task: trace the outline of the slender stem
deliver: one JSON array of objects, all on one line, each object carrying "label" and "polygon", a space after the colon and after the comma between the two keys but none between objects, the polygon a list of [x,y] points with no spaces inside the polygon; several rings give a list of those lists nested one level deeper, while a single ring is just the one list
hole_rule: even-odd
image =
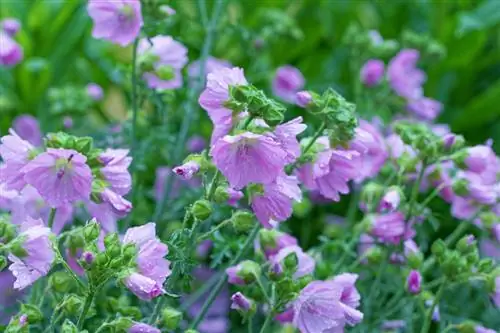
[{"label": "slender stem", "polygon": [[207,200],[211,201],[215,193],[217,185],[219,181],[221,174],[219,170],[217,169],[211,182],[207,195]]},{"label": "slender stem", "polygon": [[271,306],[274,304],[272,304],[273,302],[268,294],[266,289],[262,282],[261,278],[257,276],[256,281],[258,285],[262,291],[265,298],[269,305]]},{"label": "slender stem", "polygon": [[184,311],[191,307],[193,304],[197,302],[199,298],[207,293],[207,291],[211,290],[216,282],[220,279],[221,275],[225,274],[225,272],[220,272],[216,274],[215,274],[210,278],[208,282],[204,283],[202,287],[198,289],[192,294],[189,297],[185,302],[183,301],[180,307],[182,311]]},{"label": "slender stem", "polygon": [[209,231],[199,237],[198,238],[198,242],[208,238],[214,233],[218,230],[222,228],[228,224],[232,222],[230,221],[232,220],[228,219],[220,223]]},{"label": "slender stem", "polygon": [[273,311],[269,311],[269,312],[261,328],[260,333],[265,333],[266,330],[271,322],[272,318],[274,317],[274,313]]},{"label": "slender stem", "polygon": [[83,327],[83,325],[92,304],[95,295],[95,291],[90,287],[87,294],[83,308],[83,309],[78,319],[77,323],[77,327],[80,331]]},{"label": "slender stem", "polygon": [[450,332],[456,328],[456,325],[449,325],[449,326],[445,328],[446,329],[442,331],[442,333],[446,333]]},{"label": "slender stem", "polygon": [[253,333],[253,317],[249,317],[248,320],[248,333]]},{"label": "slender stem", "polygon": [[[200,68],[198,79],[195,83],[193,89],[190,89],[188,94],[186,110],[177,139],[175,149],[173,153],[173,162],[177,164],[180,159],[184,148],[191,122],[196,110],[195,106],[196,98],[203,86],[205,80],[206,64],[213,42],[215,35],[215,28],[222,10],[224,2],[224,0],[217,0],[213,12],[211,19],[206,28],[206,36],[201,53],[199,69]],[[153,220],[156,221],[161,217],[166,206],[172,187],[172,175],[169,175],[165,181],[163,196],[156,208]],[[198,5],[200,8],[200,12],[203,12],[204,0],[198,0]]]},{"label": "slender stem", "polygon": [[409,204],[409,207],[405,221],[408,222],[411,217],[413,216],[412,214],[418,198],[418,194],[420,189],[420,185],[422,181],[423,177],[425,173],[425,169],[427,168],[427,164],[425,160],[424,160],[422,164],[422,166],[417,179],[413,186]]},{"label": "slender stem", "polygon": [[[224,274],[219,280],[203,305],[201,310],[197,316],[190,325],[190,329],[196,329],[199,324],[204,318],[211,305],[217,296],[224,286],[226,282],[227,276]],[[260,225],[258,223],[252,231],[248,237],[244,245],[233,259],[229,264],[229,266],[232,266],[239,262],[249,249],[253,243],[260,229]]]},{"label": "slender stem", "polygon": [[[133,166],[136,165],[134,161],[136,156],[137,134],[137,119],[138,113],[137,82],[137,54],[138,48],[139,38],[136,38],[133,45],[132,64],[131,82],[132,88],[131,98],[132,110],[132,116],[131,139],[131,144],[133,161],[132,162]],[[136,168],[132,167],[133,171]]]},{"label": "slender stem", "polygon": [[57,257],[58,261],[62,264],[64,268],[67,272],[73,279],[81,289],[85,289],[86,287],[84,283],[78,277],[70,267],[63,257],[58,248],[56,244],[53,247]]},{"label": "slender stem", "polygon": [[438,195],[439,195],[446,185],[445,183],[442,183],[431,192],[427,198],[421,203],[422,209],[416,214],[417,216],[423,213],[424,210],[427,205]]},{"label": "slender stem", "polygon": [[426,314],[426,317],[420,333],[427,333],[429,332],[432,319],[432,317],[434,310],[439,303],[440,300],[443,294],[446,284],[446,279],[444,279],[435,297],[431,307],[429,309]]},{"label": "slender stem", "polygon": [[48,225],[51,230],[54,223],[56,213],[57,209],[55,208],[51,208],[49,217],[48,224]]}]

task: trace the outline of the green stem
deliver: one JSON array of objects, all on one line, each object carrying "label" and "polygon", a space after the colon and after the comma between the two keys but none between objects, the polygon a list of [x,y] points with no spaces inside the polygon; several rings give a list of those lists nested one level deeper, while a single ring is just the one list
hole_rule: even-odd
[{"label": "green stem", "polygon": [[253,333],[253,317],[249,317],[248,320],[248,333]]},{"label": "green stem", "polygon": [[85,284],[78,277],[70,267],[64,259],[57,246],[58,245],[54,245],[54,250],[56,254],[58,261],[62,264],[64,268],[67,272],[73,279],[75,281],[79,288],[84,289],[86,288]]},{"label": "green stem", "polygon": [[218,274],[214,274],[209,280],[208,282],[204,283],[202,287],[197,289],[194,293],[190,295],[188,299],[184,302],[182,302],[181,309],[183,311],[185,311],[198,301],[199,298],[204,295],[210,290],[213,288],[215,282],[216,282],[220,279],[221,275],[225,274],[225,272],[219,272]]},{"label": "green stem", "polygon": [[[212,46],[215,35],[215,28],[222,10],[224,0],[217,0],[215,4],[212,16],[210,21],[206,27],[206,37],[203,46],[200,59],[200,70],[199,75],[194,87],[189,90],[187,107],[179,133],[176,140],[176,145],[173,154],[173,163],[178,163],[182,155],[192,119],[196,111],[195,104],[200,91],[202,89],[205,78],[206,63]],[[172,189],[173,180],[173,176],[170,174],[165,181],[163,196],[156,208],[153,220],[156,221],[161,217],[168,201],[169,196]],[[198,0],[198,5],[201,13],[205,5],[204,0]]]},{"label": "green stem", "polygon": [[210,237],[210,236],[218,230],[222,228],[228,224],[232,222],[230,221],[232,220],[228,219],[220,223],[209,231],[202,235],[198,238],[197,242],[199,242]]},{"label": "green stem", "polygon": [[[195,319],[194,319],[189,328],[192,329],[196,329],[199,324],[204,318],[208,310],[215,299],[224,286],[226,282],[227,276],[224,274],[219,280],[203,305],[201,310]],[[258,223],[252,231],[248,237],[245,243],[235,257],[231,261],[228,266],[233,266],[239,262],[243,257],[252,245],[260,229],[260,225]]]},{"label": "green stem", "polygon": [[54,223],[56,213],[57,209],[55,208],[51,208],[49,217],[48,224],[48,225],[51,230]]},{"label": "green stem", "polygon": [[83,308],[83,309],[78,319],[77,323],[77,327],[80,331],[83,327],[83,325],[91,306],[95,295],[95,291],[90,287],[87,294]]},{"label": "green stem", "polygon": [[265,333],[265,332],[267,328],[271,322],[271,321],[274,316],[274,312],[272,311],[270,311],[267,316],[261,328],[260,333]]},{"label": "green stem", "polygon": [[258,285],[262,291],[263,294],[266,300],[270,306],[274,305],[272,304],[273,302],[268,294],[266,289],[262,282],[261,278],[257,276],[256,279],[256,281]]},{"label": "green stem", "polygon": [[435,297],[431,307],[427,311],[425,320],[421,330],[420,333],[428,333],[430,329],[430,326],[432,321],[432,317],[434,310],[439,303],[439,302],[443,295],[446,284],[446,278],[442,283]]},{"label": "green stem", "polygon": [[406,221],[407,223],[412,216],[414,216],[412,214],[418,198],[418,194],[420,189],[420,185],[422,181],[423,177],[425,173],[425,169],[427,168],[427,164],[425,160],[424,160],[422,164],[422,166],[417,179],[413,186],[409,204],[409,208],[406,217]]},{"label": "green stem", "polygon": [[346,248],[343,253],[339,260],[337,262],[333,269],[333,272],[338,272],[339,269],[343,266],[344,262],[349,255],[352,249],[357,243],[359,240],[359,234],[355,233],[352,237],[348,244],[347,243]]},{"label": "green stem", "polygon": [[206,197],[208,201],[210,201],[212,200],[216,190],[221,174],[219,170],[217,169],[212,180]]},{"label": "green stem", "polygon": [[323,132],[326,127],[326,122],[322,122],[320,126],[309,143],[308,144],[304,149],[302,155],[304,155],[307,153],[317,140],[323,133]]},{"label": "green stem", "polygon": [[442,183],[444,184],[439,185],[425,200],[421,203],[422,209],[416,214],[417,216],[422,214],[425,208],[436,196],[440,194],[440,193],[446,185],[446,184]]}]

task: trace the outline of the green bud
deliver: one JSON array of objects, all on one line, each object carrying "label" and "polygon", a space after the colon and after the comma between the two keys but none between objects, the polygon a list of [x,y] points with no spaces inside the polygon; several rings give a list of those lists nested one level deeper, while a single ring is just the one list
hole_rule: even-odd
[{"label": "green bud", "polygon": [[128,332],[129,328],[133,325],[133,320],[127,317],[121,317],[114,320],[110,323],[113,328],[115,328],[115,331],[120,332],[124,331],[127,332]]},{"label": "green bud", "polygon": [[468,254],[472,252],[476,249],[476,243],[475,239],[473,235],[467,235],[463,237],[458,241],[456,248],[460,253],[464,254]]},{"label": "green bud", "polygon": [[125,260],[129,260],[135,257],[137,253],[137,249],[136,245],[132,243],[127,243],[129,244],[125,244],[123,248],[123,257]]},{"label": "green bud", "polygon": [[100,231],[100,227],[96,220],[94,219],[93,219],[87,223],[83,229],[84,238],[87,243],[91,243],[95,241],[99,237]]},{"label": "green bud", "polygon": [[202,199],[200,199],[194,203],[191,209],[191,211],[194,217],[199,220],[205,220],[209,218],[211,216],[212,212],[212,207],[209,201]]},{"label": "green bud", "polygon": [[218,186],[215,191],[214,196],[214,200],[216,203],[223,204],[227,202],[228,201],[230,196],[228,192],[227,191],[227,187],[225,186]]},{"label": "green bud", "polygon": [[475,327],[477,326],[474,322],[468,321],[465,322],[460,324],[456,326],[457,330],[461,333],[476,333],[476,331]]},{"label": "green bud", "polygon": [[438,239],[432,244],[431,248],[431,252],[437,257],[442,257],[445,253],[447,249],[447,247],[444,241],[440,239]]},{"label": "green bud", "polygon": [[271,107],[264,109],[264,113],[263,117],[266,123],[273,127],[279,125],[284,119],[283,110],[279,108]]},{"label": "green bud", "polygon": [[109,267],[113,269],[118,269],[122,267],[123,267],[124,264],[122,258],[120,257],[116,258],[115,258],[110,261]]},{"label": "green bud", "polygon": [[452,155],[452,159],[460,168],[464,168],[466,167],[465,160],[467,159],[468,155],[467,149],[462,149],[464,150],[461,150]]},{"label": "green bud", "polygon": [[99,253],[98,253],[95,259],[95,262],[96,266],[101,267],[103,267],[107,265],[109,261],[109,259],[105,252],[101,252]]},{"label": "green bud", "polygon": [[307,198],[303,198],[300,202],[295,202],[293,206],[293,214],[298,217],[300,218],[304,218],[308,216],[308,215],[311,211],[312,207],[311,201]]},{"label": "green bud", "polygon": [[274,229],[261,229],[259,232],[259,239],[260,243],[263,248],[275,248],[277,244],[277,239],[280,233],[280,232]]},{"label": "green bud", "polygon": [[298,264],[298,258],[296,253],[291,253],[285,257],[283,261],[285,269],[293,274],[297,270]]},{"label": "green bud", "polygon": [[370,264],[377,264],[381,263],[384,257],[384,252],[382,248],[378,246],[374,246],[374,247],[369,248],[365,254],[365,256]]},{"label": "green bud", "polygon": [[71,294],[67,296],[66,295],[65,301],[64,299],[62,307],[65,312],[70,315],[79,315],[83,304],[83,299],[77,295]]},{"label": "green bud", "polygon": [[22,304],[21,306],[21,310],[20,312],[27,315],[28,317],[28,321],[31,325],[32,324],[38,323],[42,321],[44,317],[42,313],[38,307],[34,305],[30,304]]},{"label": "green bud", "polygon": [[1,271],[6,267],[8,263],[6,257],[2,255],[0,255],[0,271]]},{"label": "green bud", "polygon": [[255,225],[256,221],[255,220],[254,214],[248,211],[243,210],[239,210],[235,212],[234,212],[231,218],[231,222],[233,227],[237,232],[241,232],[242,233],[247,232],[252,229]]},{"label": "green bud", "polygon": [[128,306],[124,307],[121,307],[119,308],[120,312],[123,316],[130,317],[136,320],[140,320],[141,316],[142,318],[142,313],[140,309],[140,308],[132,306]]},{"label": "green bud", "polygon": [[184,333],[199,333],[199,331],[192,329],[187,329],[189,330],[185,330]]},{"label": "green bud", "polygon": [[114,259],[112,260],[116,260],[121,254],[121,246],[118,244],[112,244],[106,247],[106,254],[109,256],[107,257]]},{"label": "green bud", "polygon": [[422,266],[424,257],[422,253],[418,251],[419,252],[413,252],[409,254],[407,258],[409,267],[416,270],[418,270]]},{"label": "green bud", "polygon": [[49,280],[49,284],[54,291],[61,293],[66,293],[72,288],[73,284],[73,280],[71,276],[65,271],[57,271],[50,275]]},{"label": "green bud", "polygon": [[247,283],[251,283],[255,281],[261,274],[261,270],[260,265],[253,261],[247,260],[246,260],[240,263],[240,265],[241,269],[239,270],[238,275],[241,278]]},{"label": "green bud", "polygon": [[360,201],[368,206],[372,206],[374,203],[378,203],[379,199],[383,195],[384,191],[384,186],[381,185],[375,182],[367,182],[363,187],[360,196]]},{"label": "green bud", "polygon": [[61,332],[64,333],[78,333],[79,331],[75,324],[68,319],[65,319],[65,320],[61,328]]},{"label": "green bud", "polygon": [[8,248],[10,252],[19,258],[22,258],[28,255],[26,251],[23,247],[24,241],[23,237],[18,237],[13,241],[8,244]]},{"label": "green bud", "polygon": [[480,260],[477,267],[478,267],[478,271],[481,273],[486,273],[486,274],[491,272],[495,266],[495,262],[493,259],[489,258],[485,258]]},{"label": "green bud", "polygon": [[472,252],[468,253],[465,258],[467,262],[468,263],[472,265],[476,264],[480,259],[480,258],[479,254],[476,248],[474,248]]},{"label": "green bud", "polygon": [[175,73],[173,67],[168,65],[162,65],[155,70],[156,75],[162,80],[168,81],[173,79],[175,77]]},{"label": "green bud", "polygon": [[444,274],[450,278],[452,279],[457,276],[464,267],[466,263],[461,259],[463,259],[459,253],[455,251],[451,251],[447,252],[442,264],[442,269]]},{"label": "green bud", "polygon": [[459,179],[454,181],[452,186],[453,190],[457,195],[462,196],[467,196],[469,192],[469,182],[465,179]]},{"label": "green bud", "polygon": [[490,211],[489,212],[485,212],[478,215],[480,216],[478,216],[481,221],[482,225],[487,228],[490,229],[496,224],[500,223],[500,220],[498,216],[494,213]]},{"label": "green bud", "polygon": [[183,316],[182,312],[170,307],[167,307],[162,310],[161,315],[161,320],[164,327],[169,330],[176,330],[179,326],[182,320]]},{"label": "green bud", "polygon": [[117,233],[110,233],[106,235],[104,239],[104,244],[106,248],[107,249],[113,247],[117,247],[115,246],[121,247],[121,243],[119,237]]},{"label": "green bud", "polygon": [[77,138],[75,144],[75,150],[85,155],[87,155],[91,150],[93,146],[93,139],[90,137],[79,137],[81,138]]}]

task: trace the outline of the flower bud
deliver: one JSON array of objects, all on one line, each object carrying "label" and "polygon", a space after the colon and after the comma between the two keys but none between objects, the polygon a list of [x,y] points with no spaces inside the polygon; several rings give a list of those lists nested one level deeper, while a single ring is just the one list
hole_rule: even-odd
[{"label": "flower bud", "polygon": [[383,212],[384,211],[392,211],[396,210],[399,206],[401,201],[401,189],[397,187],[390,187],[384,194],[379,204],[379,211]]},{"label": "flower bud", "polygon": [[102,253],[98,253],[95,259],[95,262],[98,267],[102,267],[106,266],[109,261],[109,259],[106,253],[104,252],[100,252]]},{"label": "flower bud", "polygon": [[87,243],[91,243],[95,241],[99,237],[100,231],[100,227],[96,220],[92,219],[91,221],[86,224],[83,230],[84,238]]},{"label": "flower bud", "polygon": [[421,290],[422,278],[421,273],[415,270],[412,270],[409,274],[407,278],[407,281],[406,286],[408,291],[412,294],[419,294]]},{"label": "flower bud", "polygon": [[135,257],[137,254],[137,248],[135,244],[133,243],[128,243],[123,246],[123,258],[128,261]]},{"label": "flower bud", "polygon": [[496,237],[496,233],[494,229],[498,226],[500,227],[500,220],[498,216],[494,212],[488,211],[490,212],[484,212],[479,214],[478,218],[479,218],[483,226],[489,229],[490,227],[492,230],[493,235],[500,243],[500,237]]},{"label": "flower bud", "polygon": [[495,261],[491,258],[484,258],[479,261],[477,268],[480,273],[484,273],[487,274],[491,272],[494,269],[495,265]]},{"label": "flower bud", "polygon": [[285,269],[290,272],[293,273],[297,270],[298,264],[298,257],[296,253],[289,253],[291,254],[287,255],[283,261]]},{"label": "flower bud", "polygon": [[239,285],[243,285],[247,284],[252,283],[256,280],[256,278],[260,276],[261,272],[260,266],[256,263],[250,260],[246,260],[235,266],[226,269],[226,273],[228,276],[228,282],[232,284]]},{"label": "flower bud", "polygon": [[130,329],[133,327],[134,323],[130,318],[126,317],[120,317],[110,322],[110,326],[114,328],[116,332],[130,332]]},{"label": "flower bud", "polygon": [[479,333],[479,331],[476,331],[475,327],[477,326],[472,322],[468,321],[467,321],[456,326],[456,329],[461,333]]},{"label": "flower bud", "polygon": [[91,252],[90,251],[86,251],[82,254],[81,258],[81,262],[82,261],[89,267],[91,266],[95,259],[95,255]]},{"label": "flower bud", "polygon": [[313,98],[310,92],[306,91],[301,91],[297,93],[296,94],[296,103],[299,107],[303,108],[307,108],[311,103]]},{"label": "flower bud", "polygon": [[162,80],[167,81],[171,80],[175,77],[175,73],[173,67],[168,65],[162,65],[155,69],[155,74]]},{"label": "flower bud", "polygon": [[373,246],[366,251],[365,256],[370,264],[380,264],[384,257],[384,252],[382,248],[378,246]]},{"label": "flower bud", "polygon": [[360,202],[367,206],[368,207],[372,205],[374,203],[378,201],[378,198],[380,198],[384,192],[384,187],[381,185],[375,182],[369,182],[363,186],[360,196]]},{"label": "flower bud", "polygon": [[237,292],[231,296],[231,309],[237,310],[241,313],[247,313],[251,311],[253,309],[255,309],[255,306],[251,300],[250,300],[240,292]]},{"label": "flower bud", "polygon": [[463,178],[453,181],[452,188],[454,192],[455,193],[460,196],[467,196],[469,193],[469,181]]},{"label": "flower bud", "polygon": [[182,312],[170,307],[166,307],[166,308],[162,310],[161,317],[162,322],[164,327],[169,330],[176,330],[181,322],[183,317]]},{"label": "flower bud", "polygon": [[61,330],[62,333],[78,333],[79,331],[76,325],[68,319],[65,319],[65,320],[62,325]]},{"label": "flower bud", "polygon": [[409,267],[413,269],[418,269],[422,266],[424,257],[423,258],[423,254],[419,251],[415,252],[412,252],[407,255],[407,259]]},{"label": "flower bud", "polygon": [[183,179],[186,180],[191,180],[194,175],[198,173],[200,169],[200,165],[197,162],[193,161],[188,161],[182,165],[174,168],[173,171],[175,173]]},{"label": "flower bud", "polygon": [[253,228],[255,224],[255,218],[253,214],[251,212],[243,210],[239,210],[235,212],[234,212],[231,218],[231,222],[234,229],[238,232],[243,233],[247,232]]},{"label": "flower bud", "polygon": [[431,251],[435,256],[439,258],[443,256],[445,253],[447,249],[447,247],[443,240],[439,239],[433,243],[431,247]]},{"label": "flower bud", "polygon": [[28,321],[30,324],[34,324],[38,323],[42,321],[44,317],[42,313],[38,307],[34,305],[28,304],[23,304],[22,303],[20,312],[28,316]]},{"label": "flower bud", "polygon": [[230,195],[227,190],[227,186],[218,186],[215,191],[214,196],[214,201],[217,203],[221,204],[225,203],[229,200],[230,196]]},{"label": "flower bud", "polygon": [[361,69],[360,78],[361,82],[368,87],[372,87],[379,84],[383,78],[384,74],[384,62],[380,60],[376,59],[370,59],[365,63]]},{"label": "flower bud", "polygon": [[194,217],[199,220],[205,220],[209,218],[211,216],[212,212],[212,208],[210,202],[206,200],[202,199],[197,201],[192,205],[191,211]]},{"label": "flower bud", "polygon": [[8,248],[11,253],[20,258],[22,258],[28,255],[28,254],[24,248],[23,245],[24,241],[22,237],[19,237],[17,238],[8,244]]},{"label": "flower bud", "polygon": [[66,314],[74,316],[80,314],[81,309],[83,304],[83,302],[82,298],[76,295],[72,294],[71,294],[67,296],[63,302],[63,306],[62,307]]},{"label": "flower bud", "polygon": [[272,281],[275,281],[279,279],[283,273],[283,269],[280,263],[272,263],[268,273],[269,277]]},{"label": "flower bud", "polygon": [[72,277],[68,275],[69,274],[65,271],[57,271],[50,275],[49,280],[49,284],[54,291],[61,293],[66,293],[70,290],[73,285],[73,281]]},{"label": "flower bud", "polygon": [[474,236],[472,235],[466,235],[458,241],[456,248],[460,253],[464,254],[468,254],[472,252],[476,249],[476,241]]},{"label": "flower bud", "polygon": [[266,108],[264,112],[263,117],[266,123],[273,127],[279,125],[284,119],[283,110],[279,108],[269,107],[270,108]]}]

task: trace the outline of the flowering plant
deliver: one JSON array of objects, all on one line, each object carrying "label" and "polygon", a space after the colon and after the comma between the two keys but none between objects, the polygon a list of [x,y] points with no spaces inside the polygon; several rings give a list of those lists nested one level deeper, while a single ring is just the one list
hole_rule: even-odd
[{"label": "flowering plant", "polygon": [[[257,15],[259,26],[243,25],[240,31],[229,20],[237,2],[196,3],[203,36],[199,58],[192,62],[194,43],[176,28],[193,15],[188,4],[146,0],[88,1],[79,9],[68,3],[61,11],[81,10],[90,26],[90,47],[129,48],[131,63],[109,62],[107,75],[130,97],[122,121],[113,121],[106,109],[113,106],[112,91],[94,82],[61,86],[49,85],[50,66],[39,63],[40,85],[50,87],[43,101],[29,100],[30,105],[40,103],[43,113],[17,115],[0,140],[0,326],[2,332],[183,332],[187,333],[268,332],[328,333],[347,332],[497,332],[500,327],[500,267],[497,263],[500,238],[500,162],[491,140],[475,145],[437,120],[447,107],[424,91],[429,69],[446,57],[446,48],[436,40],[407,31],[397,40],[384,39],[378,32],[350,24],[341,41],[349,57],[351,89],[339,89],[333,81],[324,86],[313,85],[299,67],[284,63],[274,67],[267,86],[259,73],[268,71],[274,50],[285,40],[307,40],[307,33],[288,12],[269,8]],[[25,25],[15,18],[2,19],[0,29],[2,73],[14,80],[28,68],[34,69],[29,47],[23,40]],[[256,63],[239,68],[242,57],[215,58],[217,39],[235,35],[250,48],[247,55]],[[91,130],[92,115],[101,115],[100,130]]]}]

